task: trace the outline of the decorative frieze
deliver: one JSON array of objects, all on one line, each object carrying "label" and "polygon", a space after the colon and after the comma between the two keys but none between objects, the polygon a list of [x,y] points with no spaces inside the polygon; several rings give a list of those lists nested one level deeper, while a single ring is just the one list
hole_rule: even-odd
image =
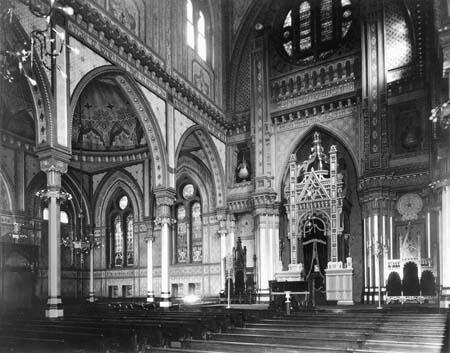
[{"label": "decorative frieze", "polygon": [[306,109],[302,109],[292,112],[286,113],[279,115],[272,116],[272,121],[276,124],[275,131],[280,132],[312,125],[316,123],[321,123],[356,115],[358,110],[356,97],[354,98],[349,98],[344,101],[340,101]]},{"label": "decorative frieze", "polygon": [[140,161],[149,158],[148,153],[148,148],[137,151],[127,152],[114,152],[116,151],[108,152],[93,152],[85,151],[81,154],[78,150],[73,150],[72,160],[76,162],[80,161],[84,162],[93,163],[116,163],[127,162]]},{"label": "decorative frieze", "polygon": [[337,86],[326,87],[312,88],[310,92],[304,92],[304,94],[275,103],[271,104],[271,112],[277,112],[296,107],[309,104],[315,103],[319,101],[338,96],[355,92],[357,88],[354,79],[348,79],[347,82],[342,83]]}]

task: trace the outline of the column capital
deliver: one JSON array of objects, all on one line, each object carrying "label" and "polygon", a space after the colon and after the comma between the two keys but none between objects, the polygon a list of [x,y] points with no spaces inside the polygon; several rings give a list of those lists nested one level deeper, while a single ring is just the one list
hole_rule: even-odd
[{"label": "column capital", "polygon": [[71,155],[67,152],[54,149],[47,149],[38,152],[37,154],[40,162],[40,169],[45,172],[54,171],[62,174],[67,172],[68,165],[70,161]]},{"label": "column capital", "polygon": [[176,224],[176,220],[174,218],[168,217],[157,217],[154,221],[156,229],[158,229],[162,227],[163,225],[167,225],[171,226],[175,224]]},{"label": "column capital", "polygon": [[171,206],[174,204],[175,200],[175,190],[171,188],[155,188],[154,191],[157,207],[164,206]]},{"label": "column capital", "polygon": [[58,189],[48,188],[50,189],[43,189],[37,192],[36,191],[36,196],[45,199],[54,198],[59,199],[63,201],[70,200],[72,199],[72,195],[66,192],[62,191]]},{"label": "column capital", "polygon": [[266,214],[278,214],[279,210],[279,202],[276,203],[277,193],[273,191],[267,191],[263,192],[257,192],[251,195],[251,200],[255,215]]},{"label": "column capital", "polygon": [[368,191],[360,194],[360,203],[361,201],[363,215],[366,217],[367,216],[376,214],[381,215],[390,215],[394,212],[396,203],[397,197],[396,193],[390,190],[381,188],[374,190]]},{"label": "column capital", "polygon": [[155,240],[155,236],[153,234],[149,234],[145,236],[144,241],[148,243],[149,242],[153,242]]}]

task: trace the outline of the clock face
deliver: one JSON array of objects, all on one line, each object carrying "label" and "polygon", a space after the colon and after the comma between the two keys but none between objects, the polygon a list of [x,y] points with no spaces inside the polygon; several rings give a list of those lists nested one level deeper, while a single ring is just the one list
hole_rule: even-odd
[{"label": "clock face", "polygon": [[422,210],[423,204],[422,198],[417,194],[412,193],[408,193],[400,197],[397,203],[397,208],[398,212],[402,215],[402,220],[412,220],[417,219],[418,213]]}]

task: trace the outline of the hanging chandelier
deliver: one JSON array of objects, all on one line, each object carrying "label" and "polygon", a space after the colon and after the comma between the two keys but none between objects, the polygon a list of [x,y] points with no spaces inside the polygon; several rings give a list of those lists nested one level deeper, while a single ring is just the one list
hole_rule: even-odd
[{"label": "hanging chandelier", "polygon": [[444,102],[435,107],[431,110],[431,116],[430,114],[429,120],[433,122],[434,123],[438,123],[442,128],[447,129],[450,125],[450,100],[448,100]]},{"label": "hanging chandelier", "polygon": [[[53,63],[53,59],[60,55],[64,48],[68,48],[78,55],[78,49],[70,46],[66,43],[65,32],[56,30],[53,24],[54,15],[58,12],[65,15],[71,16],[75,13],[72,7],[60,5],[57,0],[50,0],[46,2],[42,0],[29,0],[25,2],[30,12],[35,16],[45,20],[45,25],[41,28],[34,28],[29,34],[30,42],[14,43],[12,48],[7,48],[8,38],[4,39],[3,47],[0,51],[0,74],[2,78],[9,82],[13,82],[17,73],[23,75],[33,87],[38,83],[33,79],[31,74],[34,64],[35,54],[46,69],[52,70]],[[0,18],[4,37],[9,33],[8,28],[17,18],[14,12],[15,6],[11,0],[7,0],[6,5],[1,13]],[[65,79],[67,75],[60,66],[56,64],[56,68]]]}]

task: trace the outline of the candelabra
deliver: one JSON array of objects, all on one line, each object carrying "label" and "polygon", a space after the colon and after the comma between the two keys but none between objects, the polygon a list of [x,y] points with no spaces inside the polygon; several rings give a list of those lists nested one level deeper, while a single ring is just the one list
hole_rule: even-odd
[{"label": "candelabra", "polygon": [[6,234],[5,237],[9,237],[11,239],[15,242],[19,242],[24,240],[28,238],[28,235],[23,233],[21,230],[21,226],[24,224],[20,224],[15,222],[14,224],[13,222],[13,231],[11,232]]},{"label": "candelabra", "polygon": [[80,253],[81,257],[82,271],[83,269],[84,259],[84,255],[89,253],[90,257],[90,271],[89,294],[89,302],[95,302],[94,281],[94,249],[98,248],[102,245],[100,241],[96,240],[94,234],[91,233],[87,236],[81,236],[80,239],[71,240],[69,236],[63,239],[62,240],[62,244],[67,247],[69,247]]},{"label": "candelabra", "polygon": [[[34,28],[29,34],[30,42],[14,43],[12,50],[7,48],[7,40],[5,40],[4,47],[0,52],[0,68],[1,76],[9,82],[13,82],[17,71],[25,77],[31,85],[36,86],[37,82],[32,77],[31,71],[33,67],[35,54],[39,58],[41,63],[49,70],[52,70],[53,61],[63,50],[66,47],[70,49],[76,54],[80,51],[76,48],[67,45],[64,31],[59,31],[54,27],[53,22],[54,15],[58,12],[71,17],[74,13],[73,7],[59,5],[58,0],[52,0],[48,3],[38,0],[27,0],[28,10],[35,16],[45,20],[45,24],[43,28]],[[7,1],[0,16],[0,20],[2,25],[2,30],[5,36],[9,32],[7,27],[13,23],[15,16],[15,7],[11,1]],[[63,68],[56,64],[56,69],[66,78]],[[46,61],[50,58],[50,64]]]}]

